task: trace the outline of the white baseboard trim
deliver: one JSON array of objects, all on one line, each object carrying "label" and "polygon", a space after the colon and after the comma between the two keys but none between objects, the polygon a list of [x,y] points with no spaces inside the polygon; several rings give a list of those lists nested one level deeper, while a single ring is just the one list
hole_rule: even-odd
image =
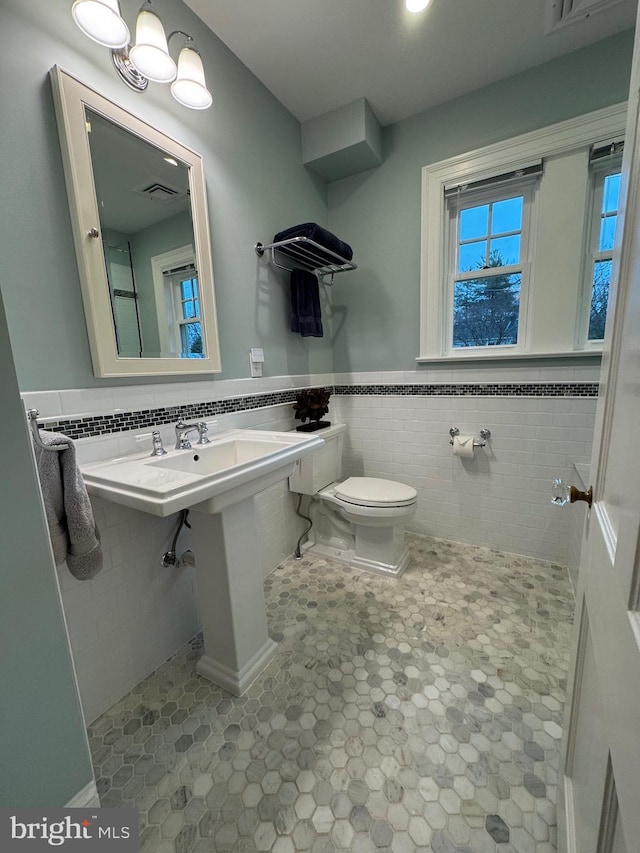
[{"label": "white baseboard trim", "polygon": [[258,650],[250,660],[238,671],[232,670],[220,662],[204,654],[196,663],[196,671],[200,674],[237,696],[241,696],[266,667],[277,650],[277,644],[268,638],[262,648]]},{"label": "white baseboard trim", "polygon": [[356,556],[354,549],[339,549],[330,545],[320,544],[309,540],[301,546],[303,552],[322,557],[332,559],[349,566],[381,576],[399,578],[407,567],[410,561],[409,553],[406,548],[397,564],[393,565]]},{"label": "white baseboard trim", "polygon": [[93,780],[82,789],[66,804],[65,808],[101,808],[100,800],[96,785],[95,779],[91,779]]},{"label": "white baseboard trim", "polygon": [[[563,853],[579,853],[577,846],[576,830],[574,806],[573,786],[571,778],[565,774],[564,779],[564,801],[565,819],[563,827],[559,827],[558,838],[558,842],[561,842],[561,835],[560,830],[564,828],[564,849]],[[559,850],[562,850],[562,843],[559,843]]]}]

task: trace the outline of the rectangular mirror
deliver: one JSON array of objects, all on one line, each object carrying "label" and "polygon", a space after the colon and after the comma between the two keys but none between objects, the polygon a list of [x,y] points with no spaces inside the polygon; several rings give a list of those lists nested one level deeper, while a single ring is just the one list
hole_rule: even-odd
[{"label": "rectangular mirror", "polygon": [[220,372],[220,361],[204,172],[202,157],[100,95],[57,66],[51,74],[89,340],[95,376],[105,377],[188,374]]}]

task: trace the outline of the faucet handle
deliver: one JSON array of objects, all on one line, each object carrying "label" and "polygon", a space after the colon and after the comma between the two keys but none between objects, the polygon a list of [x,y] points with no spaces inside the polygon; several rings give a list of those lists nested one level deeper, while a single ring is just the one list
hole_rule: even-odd
[{"label": "faucet handle", "polygon": [[159,430],[153,430],[152,435],[153,449],[150,455],[153,456],[159,456],[166,455],[167,453],[166,449],[164,449],[161,436]]},{"label": "faucet handle", "polygon": [[198,444],[203,445],[211,442],[207,435],[209,428],[206,422],[199,422],[197,425],[199,435]]}]

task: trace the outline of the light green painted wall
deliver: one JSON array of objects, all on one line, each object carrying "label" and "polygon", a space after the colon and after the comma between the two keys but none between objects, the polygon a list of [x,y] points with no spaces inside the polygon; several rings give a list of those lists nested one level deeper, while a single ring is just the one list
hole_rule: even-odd
[{"label": "light green painted wall", "polygon": [[[56,63],[205,156],[223,370],[220,379],[248,376],[247,351],[252,345],[265,348],[265,376],[327,371],[413,369],[419,333],[420,171],[425,164],[626,99],[633,39],[630,31],[518,75],[384,129],[382,166],[328,185],[302,166],[299,123],[281,106],[226,47],[178,0],[156,0],[167,29],[184,28],[197,35],[214,98],[213,108],[201,114],[175,104],[167,88],[153,84],[145,96],[130,92],[113,74],[108,52],[88,40],[72,23],[68,0],[0,0],[0,91],[4,110],[0,149],[5,166],[0,207],[3,223],[0,240],[3,269],[2,287],[21,391],[122,384],[120,380],[95,379],[92,372],[74,253],[48,71]],[[252,252],[255,240],[268,241],[275,232],[300,220],[324,223],[353,246],[359,270],[339,278],[333,290],[335,338],[327,321],[325,339],[303,339],[289,333],[286,274],[268,272]],[[123,15],[132,23],[138,6],[137,0],[122,0]]]},{"label": "light green painted wall", "polygon": [[[252,345],[265,348],[265,376],[330,371],[332,367],[331,339],[303,339],[288,332],[287,282],[285,275],[266,275],[253,250],[255,241],[269,242],[275,232],[303,220],[327,224],[326,186],[302,166],[299,123],[270,94],[245,67],[180,0],[155,0],[167,31],[184,28],[196,37],[214,99],[212,109],[200,113],[183,108],[172,99],[168,88],[153,84],[144,96],[131,91],[115,77],[108,51],[87,39],[72,22],[69,0],[0,0],[0,91],[3,127],[0,142],[3,167],[0,246],[3,268],[2,287],[21,391],[92,387],[123,382],[93,378],[88,348],[48,72],[55,63],[203,155],[205,164],[224,379],[248,376],[248,350]],[[120,0],[123,15],[132,27],[140,0]]]},{"label": "light green painted wall", "polygon": [[334,370],[413,370],[419,351],[419,300],[421,172],[423,166],[627,99],[634,33],[629,31],[512,77],[383,129],[383,164],[376,169],[332,183],[329,187],[329,228],[352,244],[358,270],[341,276],[333,290],[333,310],[341,323],[335,323]]},{"label": "light green painted wall", "polygon": [[2,299],[0,295],[0,404],[3,412],[0,421],[0,446],[11,449],[3,457],[3,487],[0,491],[0,540],[2,544],[0,614],[0,681],[3,699],[0,703],[1,759],[0,782],[0,807],[62,807],[90,782],[93,776],[71,661],[53,563],[22,404],[20,399]]},{"label": "light green painted wall", "polygon": [[142,337],[145,352],[160,352],[160,341],[151,260],[155,255],[188,245],[194,246],[194,236],[190,213],[186,211],[181,214],[155,224],[132,235],[130,239],[136,285],[138,290]]}]

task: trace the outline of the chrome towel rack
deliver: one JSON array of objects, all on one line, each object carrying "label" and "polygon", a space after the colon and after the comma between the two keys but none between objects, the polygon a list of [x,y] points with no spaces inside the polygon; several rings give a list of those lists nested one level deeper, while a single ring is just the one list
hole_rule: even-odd
[{"label": "chrome towel rack", "polygon": [[42,440],[37,422],[37,418],[39,417],[39,411],[36,409],[27,409],[27,415],[34,442],[39,448],[49,451],[59,452],[68,448],[69,444],[47,445]]},{"label": "chrome towel rack", "polygon": [[[357,269],[357,265],[307,237],[299,236],[268,244],[256,242],[254,248],[257,255],[261,258],[267,251],[272,265],[287,271],[298,268],[310,271],[320,278],[331,275],[331,282],[326,283],[332,286],[334,274]],[[282,263],[283,259],[291,264]]]}]

